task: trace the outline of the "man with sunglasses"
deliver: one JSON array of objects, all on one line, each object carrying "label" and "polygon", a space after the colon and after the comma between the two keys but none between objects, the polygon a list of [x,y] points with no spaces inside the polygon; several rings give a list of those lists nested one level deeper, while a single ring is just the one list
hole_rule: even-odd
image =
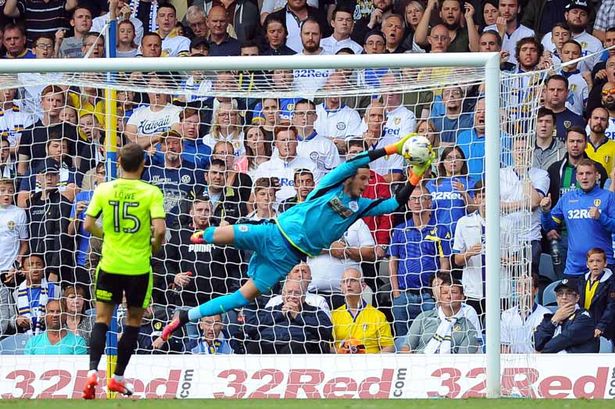
[{"label": "man with sunglasses", "polygon": [[[605,134],[609,139],[615,139],[615,82],[606,82],[602,87],[601,94],[601,98],[602,106],[609,112],[608,125]],[[612,63],[615,67],[615,58],[612,58]]]}]

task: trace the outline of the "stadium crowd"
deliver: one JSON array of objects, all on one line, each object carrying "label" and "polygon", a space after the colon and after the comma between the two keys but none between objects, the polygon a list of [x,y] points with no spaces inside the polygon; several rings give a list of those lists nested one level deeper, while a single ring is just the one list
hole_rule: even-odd
[{"label": "stadium crowd", "polygon": [[[161,251],[153,256],[153,304],[146,310],[136,353],[479,353],[484,351],[485,283],[485,101],[480,83],[470,86],[448,85],[428,91],[394,92],[411,79],[406,73],[385,69],[343,70],[300,69],[265,72],[173,73],[176,96],[155,89],[169,86],[165,73],[141,73],[132,77],[150,91],[117,91],[118,145],[134,141],[148,150],[143,180],[159,187],[164,194],[169,234]],[[502,351],[514,353],[612,352],[615,329],[615,264],[612,235],[615,223],[615,0],[287,0],[194,0],[181,20],[172,4],[155,0],[48,0],[0,0],[1,54],[5,59],[96,58],[105,56],[104,29],[111,14],[118,18],[117,58],[152,58],[204,56],[307,55],[467,52],[500,52],[502,71],[519,74],[501,84],[508,104],[530,97],[541,99],[532,129],[502,130],[501,206],[502,238],[508,257],[502,263]],[[23,353],[13,346],[26,341],[25,354],[85,354],[94,318],[91,287],[102,244],[83,229],[84,214],[96,186],[105,181],[105,100],[100,88],[54,84],[54,74],[19,74],[19,87],[0,90],[0,353]],[[240,222],[271,223],[280,213],[306,200],[322,176],[344,161],[365,150],[383,147],[412,131],[428,137],[438,154],[432,170],[412,193],[405,208],[390,216],[366,217],[356,223],[326,251],[294,267],[284,283],[242,310],[205,318],[165,345],[158,337],[177,309],[190,308],[239,288],[250,253],[232,248],[189,242],[195,230]],[[364,197],[388,198],[408,175],[403,158],[393,156],[370,163],[370,182]],[[377,95],[339,97],[332,91],[345,87],[388,90]],[[296,98],[255,98],[259,91],[293,92]],[[532,266],[520,275],[507,266],[530,259]],[[420,79],[439,75],[436,68],[417,71]],[[238,97],[220,96],[219,91],[237,92]],[[125,312],[118,310],[120,328]]]}]

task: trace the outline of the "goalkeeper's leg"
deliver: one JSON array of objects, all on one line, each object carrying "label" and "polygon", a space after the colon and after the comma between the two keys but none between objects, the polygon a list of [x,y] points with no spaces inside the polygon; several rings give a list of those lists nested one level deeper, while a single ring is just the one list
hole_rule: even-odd
[{"label": "goalkeeper's leg", "polygon": [[252,279],[249,279],[240,289],[232,293],[215,298],[205,303],[186,311],[180,310],[178,316],[173,319],[162,331],[161,340],[166,341],[169,339],[173,332],[180,328],[190,321],[195,322],[199,320],[203,317],[210,316],[223,313],[236,308],[241,308],[247,305],[255,299],[260,293]]}]

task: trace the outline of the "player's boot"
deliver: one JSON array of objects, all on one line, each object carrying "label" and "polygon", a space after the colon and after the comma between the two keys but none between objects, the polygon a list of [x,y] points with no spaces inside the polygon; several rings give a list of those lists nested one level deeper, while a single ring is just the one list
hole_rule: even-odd
[{"label": "player's boot", "polygon": [[184,310],[180,310],[178,315],[168,324],[162,329],[161,339],[166,342],[171,337],[172,333],[181,327],[189,321],[188,312]]},{"label": "player's boot", "polygon": [[90,400],[95,399],[96,393],[96,387],[98,384],[98,374],[94,371],[90,371],[91,372],[87,377],[82,396],[83,399]]},{"label": "player's boot", "polygon": [[126,380],[124,379],[121,381],[116,380],[113,376],[109,381],[107,385],[108,391],[112,392],[116,392],[121,394],[125,396],[130,396],[134,393],[132,385],[128,384]]}]

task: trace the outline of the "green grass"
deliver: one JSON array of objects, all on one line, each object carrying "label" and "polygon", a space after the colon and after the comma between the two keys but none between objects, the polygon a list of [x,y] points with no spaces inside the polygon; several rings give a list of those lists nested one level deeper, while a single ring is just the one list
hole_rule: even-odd
[{"label": "green grass", "polygon": [[524,409],[531,405],[532,409],[558,409],[613,408],[613,402],[606,400],[538,400],[530,401],[526,399],[500,399],[496,401],[483,399],[459,400],[320,400],[316,402],[309,400],[287,400],[275,402],[270,400],[196,400],[116,400],[112,401],[100,400],[87,402],[78,400],[22,400],[0,401],[0,408],[5,409],[104,409],[219,409],[272,409],[275,405],[279,405],[286,409],[319,409],[473,409],[489,409],[494,407],[498,409]]}]

